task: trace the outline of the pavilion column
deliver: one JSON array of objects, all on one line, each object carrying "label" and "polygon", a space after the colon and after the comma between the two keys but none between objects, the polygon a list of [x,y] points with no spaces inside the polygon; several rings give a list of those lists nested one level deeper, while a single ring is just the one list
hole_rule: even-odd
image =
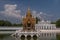
[{"label": "pavilion column", "polygon": [[24,36],[27,38],[27,35]]},{"label": "pavilion column", "polygon": [[33,38],[33,35],[31,35],[31,38]]}]

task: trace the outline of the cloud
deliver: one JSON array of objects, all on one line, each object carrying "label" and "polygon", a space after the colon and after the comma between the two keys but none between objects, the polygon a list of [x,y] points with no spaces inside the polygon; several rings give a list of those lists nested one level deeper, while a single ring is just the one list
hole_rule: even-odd
[{"label": "cloud", "polygon": [[7,4],[4,6],[5,10],[0,12],[4,14],[4,15],[13,17],[20,18],[21,17],[20,12],[21,14],[21,10],[16,10],[17,5],[15,4],[13,5]]},{"label": "cloud", "polygon": [[54,16],[52,15],[50,15],[46,13],[42,12],[32,11],[32,15],[36,18],[37,17],[41,20],[49,20],[47,19]]},{"label": "cloud", "polygon": [[37,18],[41,19],[41,16],[42,12],[38,13],[37,11],[32,11],[32,14],[34,18],[39,17]]},{"label": "cloud", "polygon": [[21,10],[16,10],[17,5],[15,3],[14,5],[6,4],[5,7],[5,11],[3,13],[6,15],[14,17],[21,17],[20,12],[21,14]]},{"label": "cloud", "polygon": [[7,4],[4,6],[5,10],[10,10],[11,11],[16,9],[17,5],[15,4],[13,5]]},{"label": "cloud", "polygon": [[36,15],[37,11],[32,11],[33,18],[34,16],[36,19],[37,13]]},{"label": "cloud", "polygon": [[[19,10],[17,9],[17,5],[15,4],[13,5],[9,4],[5,4],[4,7],[4,11],[1,11],[0,14],[0,19],[2,19],[6,20],[6,19],[12,22],[13,23],[20,23],[21,22],[23,17],[26,17],[21,15],[21,10]],[[38,12],[34,10],[33,9],[32,14],[35,19],[37,17],[42,20],[45,16],[49,16],[49,15],[43,12]],[[51,15],[50,14],[50,16],[51,16]]]},{"label": "cloud", "polygon": [[[5,4],[4,7],[4,11],[1,11],[0,14],[4,14],[2,16],[7,18],[10,19],[11,21],[14,20],[15,19],[16,21],[16,19],[20,20],[22,16],[23,15],[19,15],[21,14],[21,10],[17,10],[17,5],[15,4],[13,5],[9,4]],[[11,20],[11,19],[12,19],[13,20]]]},{"label": "cloud", "polygon": [[32,14],[34,18],[38,17],[41,21],[42,19],[41,14],[43,14],[43,12],[38,13],[37,11],[32,11]]}]

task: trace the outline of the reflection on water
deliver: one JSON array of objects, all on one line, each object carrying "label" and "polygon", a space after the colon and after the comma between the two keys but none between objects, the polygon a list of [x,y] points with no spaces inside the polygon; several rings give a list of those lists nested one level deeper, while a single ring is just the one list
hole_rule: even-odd
[{"label": "reflection on water", "polygon": [[42,40],[56,40],[56,33],[41,33],[39,39]]},{"label": "reflection on water", "polygon": [[22,37],[17,39],[18,38],[12,37],[10,35],[4,36],[0,36],[0,40],[60,40],[60,35],[56,34],[49,34],[51,35],[47,34],[40,34],[40,36],[39,37],[35,37],[31,38],[30,36],[26,37]]}]

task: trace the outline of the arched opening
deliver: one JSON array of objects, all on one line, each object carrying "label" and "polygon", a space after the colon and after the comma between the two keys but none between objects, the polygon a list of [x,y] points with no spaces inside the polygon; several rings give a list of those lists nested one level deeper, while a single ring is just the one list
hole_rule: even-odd
[{"label": "arched opening", "polygon": [[36,40],[37,40],[37,35],[33,35],[33,39]]},{"label": "arched opening", "polygon": [[27,35],[27,39],[30,40],[31,39],[31,35]]},{"label": "arched opening", "polygon": [[25,39],[25,35],[21,35],[21,39],[24,40]]}]

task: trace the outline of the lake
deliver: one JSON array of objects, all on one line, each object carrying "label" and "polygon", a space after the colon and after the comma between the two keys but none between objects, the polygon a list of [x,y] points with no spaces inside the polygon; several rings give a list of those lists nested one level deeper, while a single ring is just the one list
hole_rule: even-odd
[{"label": "lake", "polygon": [[[34,38],[28,37],[26,37],[16,38],[6,34],[4,35],[0,35],[0,40],[60,40],[60,34],[56,34],[56,37],[55,35],[47,36],[44,34],[43,37],[41,33],[41,36],[37,37],[32,37]],[[44,35],[45,35],[45,36],[44,37]],[[54,37],[53,38],[53,36],[54,36]]]}]

